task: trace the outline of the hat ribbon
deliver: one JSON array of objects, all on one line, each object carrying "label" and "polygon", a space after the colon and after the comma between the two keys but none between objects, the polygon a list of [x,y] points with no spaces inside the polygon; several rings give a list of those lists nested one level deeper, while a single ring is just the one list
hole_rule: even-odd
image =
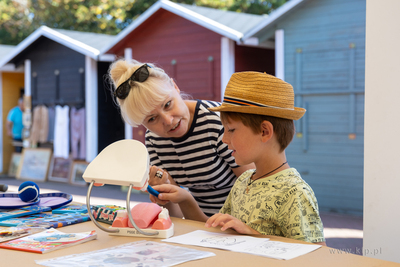
[{"label": "hat ribbon", "polygon": [[245,106],[262,107],[266,107],[280,109],[291,110],[295,110],[292,108],[285,108],[273,106],[265,105],[250,101],[246,101],[241,99],[236,98],[228,97],[225,96],[223,100],[224,103],[226,103],[241,106]]}]

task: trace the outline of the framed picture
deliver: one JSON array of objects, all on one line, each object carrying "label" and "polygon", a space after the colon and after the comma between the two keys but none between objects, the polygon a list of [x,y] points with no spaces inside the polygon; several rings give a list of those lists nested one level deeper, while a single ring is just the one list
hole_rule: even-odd
[{"label": "framed picture", "polygon": [[12,177],[15,177],[17,173],[21,158],[21,153],[18,153],[14,152],[11,157],[10,163],[8,171],[8,175]]},{"label": "framed picture", "polygon": [[24,148],[22,154],[16,177],[20,179],[35,181],[45,181],[46,179],[52,152],[50,148]]},{"label": "framed picture", "polygon": [[86,169],[89,163],[84,161],[74,161],[72,167],[71,175],[70,179],[70,183],[76,185],[85,185],[87,184],[85,180],[82,177],[82,176]]},{"label": "framed picture", "polygon": [[70,156],[69,158],[55,157],[53,156],[51,161],[49,173],[48,178],[49,181],[55,181],[68,183],[70,178],[70,173],[72,165],[72,159]]}]

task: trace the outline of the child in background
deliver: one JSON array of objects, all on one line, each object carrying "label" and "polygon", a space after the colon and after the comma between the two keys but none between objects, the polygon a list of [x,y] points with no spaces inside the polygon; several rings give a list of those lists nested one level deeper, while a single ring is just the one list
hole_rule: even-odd
[{"label": "child in background", "polygon": [[319,215],[318,206],[313,190],[300,176],[296,169],[290,167],[284,151],[291,141],[295,132],[293,120],[298,120],[304,115],[305,109],[294,107],[294,93],[291,85],[273,76],[264,73],[252,72],[240,72],[232,75],[225,92],[223,104],[218,107],[209,108],[209,110],[221,112],[221,120],[225,128],[223,140],[233,152],[237,164],[244,165],[254,162],[257,170],[247,170],[236,181],[220,213],[214,215],[209,218],[198,209],[194,208],[192,197],[180,188],[164,185],[153,187],[161,193],[158,198],[152,197],[152,201],[164,203],[171,201],[179,204],[186,218],[207,222],[205,227],[221,227],[221,231],[231,228],[242,234],[253,234],[276,235],[325,245],[322,222]]}]

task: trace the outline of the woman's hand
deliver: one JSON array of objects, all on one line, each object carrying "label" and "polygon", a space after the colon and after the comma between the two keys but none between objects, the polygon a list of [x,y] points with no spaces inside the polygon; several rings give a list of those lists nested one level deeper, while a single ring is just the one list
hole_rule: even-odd
[{"label": "woman's hand", "polygon": [[148,182],[151,186],[165,184],[171,184],[172,177],[170,180],[170,176],[167,171],[164,170],[156,166],[150,166],[149,174],[149,178]]},{"label": "woman's hand", "polygon": [[221,226],[221,230],[224,231],[227,229],[231,228],[235,230],[237,232],[241,234],[259,234],[259,232],[258,232],[247,225],[232,215],[219,213],[214,215],[208,219],[205,225],[206,228]]}]

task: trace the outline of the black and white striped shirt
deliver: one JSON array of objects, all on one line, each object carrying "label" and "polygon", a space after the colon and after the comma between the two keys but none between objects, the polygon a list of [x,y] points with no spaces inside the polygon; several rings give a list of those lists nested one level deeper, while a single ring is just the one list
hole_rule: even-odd
[{"label": "black and white striped shirt", "polygon": [[231,168],[238,167],[227,145],[222,142],[223,131],[223,127],[218,114],[209,110],[206,108],[220,106],[220,102],[201,100],[197,100],[195,112],[192,124],[187,134],[180,138],[166,138],[160,137],[149,131],[146,132],[146,144],[150,157],[150,163],[167,171],[178,185],[188,188],[205,214],[209,216],[219,212],[235,181],[236,177]]}]

